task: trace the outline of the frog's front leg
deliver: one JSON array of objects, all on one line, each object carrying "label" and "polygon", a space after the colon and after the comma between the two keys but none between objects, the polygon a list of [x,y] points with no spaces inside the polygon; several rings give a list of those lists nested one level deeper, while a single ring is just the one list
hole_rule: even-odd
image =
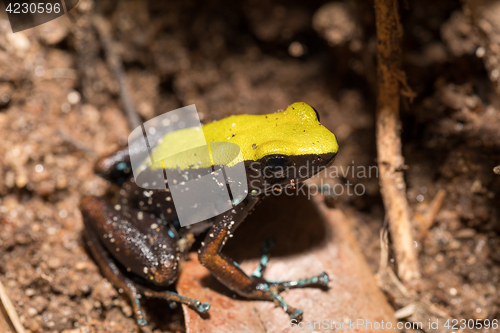
[{"label": "frog's front leg", "polygon": [[273,301],[283,308],[288,315],[293,319],[301,320],[303,312],[287,304],[278,293],[289,288],[305,287],[313,285],[326,285],[328,282],[328,275],[324,272],[317,276],[311,278],[291,281],[268,281],[262,278],[262,274],[267,265],[268,254],[264,253],[259,266],[250,277],[241,270],[236,262],[220,252],[227,241],[232,235],[237,227],[248,214],[249,210],[253,208],[258,199],[254,198],[242,204],[231,211],[217,217],[212,227],[209,231],[202,246],[199,251],[199,259],[201,264],[208,268],[213,275],[221,282],[229,288],[242,296],[250,298]]}]

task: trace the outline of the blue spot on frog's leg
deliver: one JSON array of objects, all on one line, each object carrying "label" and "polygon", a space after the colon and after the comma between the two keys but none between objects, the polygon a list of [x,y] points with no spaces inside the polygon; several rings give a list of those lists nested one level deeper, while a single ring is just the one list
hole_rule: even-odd
[{"label": "blue spot on frog's leg", "polygon": [[127,168],[127,164],[124,162],[120,162],[122,163],[119,163],[116,167],[117,170],[122,171],[126,169]]},{"label": "blue spot on frog's leg", "polygon": [[274,242],[270,239],[264,239],[262,243],[263,250],[263,254],[261,257],[259,266],[253,271],[252,276],[260,278],[264,272],[267,267],[267,266],[269,259],[269,253],[273,246],[274,246]]},{"label": "blue spot on frog's leg", "polygon": [[135,308],[137,319],[137,323],[139,326],[143,326],[147,325],[147,322],[143,315],[143,311],[140,302],[140,300],[137,296],[134,301],[135,301]]}]

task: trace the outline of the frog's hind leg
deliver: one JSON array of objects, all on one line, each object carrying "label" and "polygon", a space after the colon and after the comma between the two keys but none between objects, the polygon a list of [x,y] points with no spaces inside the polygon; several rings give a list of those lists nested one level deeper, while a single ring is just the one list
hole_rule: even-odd
[{"label": "frog's hind leg", "polygon": [[98,238],[93,230],[86,226],[86,230],[85,235],[87,239],[87,244],[94,259],[97,263],[103,274],[117,289],[121,293],[125,293],[131,301],[136,320],[138,325],[144,326],[148,323],[144,316],[144,312],[140,303],[141,295],[138,291],[134,282],[124,275],[117,266],[115,262],[101,244]]},{"label": "frog's hind leg", "polygon": [[194,308],[201,313],[208,311],[210,307],[210,303],[201,303],[200,301],[183,296],[171,291],[164,291],[160,292],[138,285],[133,281],[125,276],[117,266],[114,261],[100,243],[96,236],[91,232],[87,232],[87,243],[91,251],[94,258],[98,264],[106,278],[117,288],[120,293],[125,293],[131,301],[137,324],[140,326],[148,325],[140,301],[143,294],[147,297],[158,298],[173,302],[184,303]]},{"label": "frog's hind leg", "polygon": [[[326,286],[329,281],[329,276],[324,272],[316,276],[309,278],[286,281],[278,281],[266,280],[271,289],[276,291],[278,293],[291,288],[301,288],[313,286]],[[268,263],[269,259],[270,252],[274,246],[274,241],[271,239],[266,239],[262,241],[263,253],[261,257],[259,266],[256,267],[251,276],[258,278],[262,278]]]},{"label": "frog's hind leg", "polygon": [[139,326],[144,326],[148,324],[140,301],[143,295],[147,297],[164,299],[170,302],[174,302],[183,303],[194,308],[201,313],[208,311],[210,308],[210,303],[203,303],[197,300],[183,296],[171,291],[155,291],[140,285],[125,276],[117,266],[114,260],[109,255],[92,231],[87,231],[87,243],[94,259],[98,264],[104,275],[117,289],[120,293],[124,293],[131,301],[136,321]]},{"label": "frog's hind leg", "polygon": [[[141,267],[145,274],[144,278],[160,287],[166,287],[175,281],[177,274],[179,252],[176,246],[175,229],[160,225],[159,221],[147,214],[131,210],[125,212],[114,209],[107,201],[87,195],[82,201],[80,205],[85,226],[85,232],[89,248],[95,260],[106,278],[117,288],[120,293],[125,293],[131,301],[137,322],[141,327],[147,324],[140,301],[142,295],[164,299],[169,301],[184,303],[194,308],[200,312],[205,312],[210,308],[210,304],[191,299],[170,291],[156,291],[140,284],[128,277],[124,270],[131,271],[137,273],[137,267]],[[124,254],[128,264],[122,263],[124,268],[117,266],[117,258]],[[133,254],[137,252],[149,254],[144,258]],[[154,256],[159,258],[158,265],[150,264],[155,263]],[[136,221],[135,214],[141,217]],[[109,247],[111,243],[113,246],[111,251]]]}]

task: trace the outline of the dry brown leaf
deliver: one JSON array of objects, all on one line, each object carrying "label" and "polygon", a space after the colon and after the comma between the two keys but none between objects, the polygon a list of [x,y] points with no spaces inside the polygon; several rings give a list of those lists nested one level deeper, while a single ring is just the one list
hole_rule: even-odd
[{"label": "dry brown leaf", "polygon": [[[309,277],[326,271],[330,277],[329,289],[311,288],[289,290],[281,294],[289,304],[304,311],[303,325],[324,320],[342,323],[360,319],[370,323],[390,322],[393,327],[397,326],[393,310],[388,304],[384,296],[376,285],[372,274],[349,228],[349,223],[341,211],[328,209],[321,203],[317,206],[303,197],[273,197],[265,200],[239,229],[223,251],[239,262],[244,271],[249,273],[257,266],[261,251],[260,242],[266,238],[272,238],[277,246],[272,250],[269,265],[264,277],[268,279],[283,280]],[[184,307],[186,319],[187,332],[294,332],[289,318],[281,308],[277,308],[272,302],[246,300],[236,296],[222,285],[201,266],[193,255],[181,274],[177,288],[180,293],[197,299],[203,302],[212,302],[208,317],[204,318],[188,307]],[[363,324],[355,332],[371,332],[379,330],[366,328]],[[315,329],[302,329],[301,332],[311,332],[319,329],[318,324]],[[340,329],[344,332],[354,332],[355,329]],[[334,331],[329,329],[320,329],[325,332]]]}]

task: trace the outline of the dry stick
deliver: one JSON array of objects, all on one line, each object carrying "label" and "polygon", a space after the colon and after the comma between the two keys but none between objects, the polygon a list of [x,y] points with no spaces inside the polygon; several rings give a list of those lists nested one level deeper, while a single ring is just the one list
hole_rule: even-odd
[{"label": "dry stick", "polygon": [[19,318],[12,303],[9,298],[3,285],[1,281],[0,282],[0,301],[3,305],[3,306],[9,317],[9,318],[17,333],[23,333],[25,332],[24,327],[21,323]]},{"label": "dry stick", "polygon": [[434,222],[436,216],[439,212],[443,204],[446,193],[445,189],[440,189],[432,201],[429,206],[428,211],[423,222],[420,226],[419,240],[423,240],[427,235],[430,228]]},{"label": "dry stick", "polygon": [[61,138],[63,141],[71,145],[77,149],[82,151],[86,153],[92,157],[95,158],[99,157],[97,153],[92,149],[86,145],[81,141],[75,138],[68,133],[62,130],[58,129],[57,133]]},{"label": "dry stick", "polygon": [[[398,275],[405,283],[409,284],[420,279],[420,275],[411,227],[409,206],[406,197],[406,187],[403,177],[404,160],[401,149],[399,113],[400,95],[400,84],[405,81],[405,75],[401,68],[401,52],[400,43],[402,35],[402,28],[399,20],[397,0],[375,0],[375,6],[377,37],[377,56],[378,66],[377,70],[378,82],[377,111],[377,122],[376,126],[377,138],[378,162],[380,173],[380,186],[395,252],[398,266]],[[410,92],[405,83],[401,84],[406,89],[405,96]]]},{"label": "dry stick", "polygon": [[112,46],[113,42],[111,37],[109,24],[101,15],[94,15],[93,23],[97,31],[104,49],[108,63],[111,67],[119,86],[121,100],[131,129],[134,129],[142,124],[141,118],[139,116],[132,101],[126,81],[125,72],[122,62],[118,54],[114,50]]}]

